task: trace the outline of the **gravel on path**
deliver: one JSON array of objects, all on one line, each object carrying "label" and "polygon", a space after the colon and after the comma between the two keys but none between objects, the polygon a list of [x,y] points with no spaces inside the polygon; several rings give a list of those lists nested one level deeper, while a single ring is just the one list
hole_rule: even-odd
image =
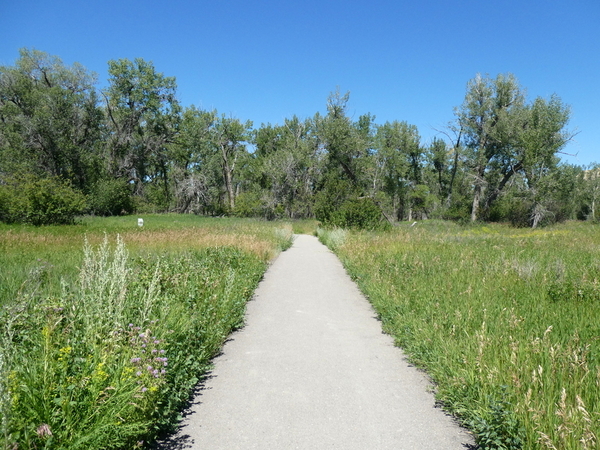
[{"label": "gravel on path", "polygon": [[371,306],[348,276],[337,257],[312,236],[299,235],[290,249],[280,255],[270,267],[247,308],[246,326],[234,334],[214,362],[214,369],[195,399],[177,434],[160,448],[168,449],[241,450],[255,449],[272,450],[302,449],[307,450],[329,449],[360,450],[399,449],[438,450],[471,448],[473,440],[470,434],[459,426],[435,404],[430,384],[424,374],[408,364],[401,350],[393,346],[393,338],[384,334]]}]

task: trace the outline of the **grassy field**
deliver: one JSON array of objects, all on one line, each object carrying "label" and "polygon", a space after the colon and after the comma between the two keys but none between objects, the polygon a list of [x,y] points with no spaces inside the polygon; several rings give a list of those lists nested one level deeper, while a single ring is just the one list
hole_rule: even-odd
[{"label": "grassy field", "polygon": [[408,354],[412,362],[427,371],[435,382],[438,399],[476,433],[480,447],[490,449],[600,449],[597,435],[600,423],[600,228],[593,224],[571,223],[538,230],[518,229],[497,225],[461,227],[451,222],[420,222],[414,226],[402,225],[390,232],[380,233],[319,230],[320,238],[336,251],[351,275],[376,308],[385,329]]},{"label": "grassy field", "polygon": [[[133,256],[164,252],[177,252],[195,250],[211,247],[235,246],[264,260],[272,258],[285,243],[290,229],[290,223],[285,225],[254,220],[245,220],[226,218],[207,218],[190,215],[143,215],[138,217],[145,219],[143,228],[137,225],[138,216],[99,218],[86,217],[79,224],[71,226],[53,226],[41,227],[0,225],[0,304],[12,301],[20,289],[32,289],[32,278],[42,282],[35,285],[36,289],[43,289],[55,295],[60,293],[60,278],[71,279],[76,276],[83,257],[83,247],[85,238],[92,245],[98,245],[106,235],[112,238],[119,234]],[[280,227],[279,235],[273,231]],[[301,221],[293,226],[302,226]],[[22,286],[26,280],[28,286]]]},{"label": "grassy field", "polygon": [[[232,219],[209,219],[186,215],[143,215],[144,227],[137,227],[137,217],[85,218],[79,225],[55,227],[0,226],[0,444],[1,449],[82,449],[137,448],[174,424],[191,391],[230,332],[242,324],[245,306],[271,259],[292,244],[292,224]],[[293,224],[301,228],[311,227],[309,222]]]}]

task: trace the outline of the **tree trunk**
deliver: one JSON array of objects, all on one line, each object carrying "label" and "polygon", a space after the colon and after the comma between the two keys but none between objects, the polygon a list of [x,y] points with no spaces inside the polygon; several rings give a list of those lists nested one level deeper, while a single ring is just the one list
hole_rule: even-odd
[{"label": "tree trunk", "polygon": [[457,172],[459,158],[459,154],[460,142],[462,134],[462,129],[461,127],[456,143],[454,147],[454,160],[451,175],[451,177],[448,188],[448,192],[446,200],[446,207],[450,207],[452,199],[452,195],[453,191],[454,183]]},{"label": "tree trunk", "polygon": [[229,206],[231,212],[235,207],[235,195],[232,177],[232,172],[226,164],[223,170],[225,185],[227,193]]},{"label": "tree trunk", "polygon": [[230,163],[229,152],[228,154],[227,143],[222,143],[221,146],[222,166],[223,174],[223,178],[228,198],[229,207],[230,211],[233,211],[235,204],[235,195],[233,181],[233,171],[234,169]]},{"label": "tree trunk", "polygon": [[479,219],[481,202],[484,196],[485,186],[485,182],[484,177],[486,164],[477,167],[475,174],[475,182],[472,207],[471,216],[471,222],[475,222]]},{"label": "tree trunk", "polygon": [[471,217],[471,222],[477,221],[479,212],[480,201],[483,194],[483,188],[482,183],[478,181],[475,186],[472,206]]},{"label": "tree trunk", "polygon": [[543,207],[539,204],[535,204],[532,214],[532,229],[536,229],[539,224],[544,217],[545,215],[545,211]]}]

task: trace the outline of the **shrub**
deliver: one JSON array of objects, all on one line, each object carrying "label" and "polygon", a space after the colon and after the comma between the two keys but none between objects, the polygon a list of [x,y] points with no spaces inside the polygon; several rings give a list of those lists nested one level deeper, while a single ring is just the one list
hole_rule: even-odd
[{"label": "shrub", "polygon": [[134,210],[134,206],[131,194],[131,188],[125,180],[113,179],[106,179],[98,181],[89,197],[90,211],[94,214],[104,216],[114,216],[124,214],[131,214]]},{"label": "shrub", "polygon": [[355,197],[355,189],[350,182],[345,179],[329,175],[326,180],[322,189],[315,194],[314,211],[316,219],[326,225],[330,225],[334,219],[333,217],[337,210],[350,198]]},{"label": "shrub", "polygon": [[489,412],[486,417],[479,416],[469,422],[470,427],[476,434],[478,446],[482,450],[518,450],[522,449],[525,438],[525,431],[518,419],[513,411],[513,407],[508,401],[490,398]]},{"label": "shrub", "polygon": [[233,215],[240,217],[256,217],[261,216],[263,211],[263,207],[260,195],[261,194],[257,192],[252,191],[248,192],[243,192],[238,195],[236,199],[235,207],[233,211]]},{"label": "shrub", "polygon": [[72,224],[76,216],[83,213],[86,205],[85,198],[82,193],[73,188],[66,182],[57,177],[47,178],[39,178],[30,174],[7,180],[7,183],[0,187],[0,219],[5,222],[12,223],[28,223],[36,226],[54,224]]},{"label": "shrub", "polygon": [[323,224],[343,228],[366,229],[370,230],[386,228],[389,224],[385,222],[380,208],[376,205],[372,199],[368,198],[355,198],[347,200],[336,210],[332,212],[328,221]]}]

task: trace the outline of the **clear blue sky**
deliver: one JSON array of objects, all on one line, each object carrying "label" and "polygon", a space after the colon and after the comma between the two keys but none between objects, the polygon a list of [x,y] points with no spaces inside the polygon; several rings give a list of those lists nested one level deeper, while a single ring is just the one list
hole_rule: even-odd
[{"label": "clear blue sky", "polygon": [[172,0],[167,2],[130,0],[0,0],[0,65],[14,65],[20,47],[35,48],[60,57],[68,65],[76,61],[98,74],[100,86],[107,84],[107,60],[139,57],[152,61],[158,71],[177,79],[180,102],[253,121],[256,128],[262,123],[279,123],[295,114],[302,118],[325,112],[326,97],[339,86],[342,92],[350,91],[349,113],[355,117],[369,112],[375,115],[377,124],[399,119],[417,125],[425,145],[454,117],[453,110],[464,98],[466,83],[478,73],[493,75],[512,72],[527,90],[530,100],[537,96],[547,97],[555,93],[572,108],[571,129],[579,133],[564,151],[579,155],[564,158],[567,162],[583,165],[600,159],[600,0],[493,0],[343,1],[339,0],[267,1]]}]

